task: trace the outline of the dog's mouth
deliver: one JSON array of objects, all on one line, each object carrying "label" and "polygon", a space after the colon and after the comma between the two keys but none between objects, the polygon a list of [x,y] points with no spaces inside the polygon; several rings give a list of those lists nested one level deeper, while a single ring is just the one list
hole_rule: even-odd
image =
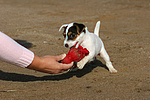
[{"label": "dog's mouth", "polygon": [[69,48],[72,49],[70,48],[75,48],[78,43],[78,42],[77,40],[76,44]]}]

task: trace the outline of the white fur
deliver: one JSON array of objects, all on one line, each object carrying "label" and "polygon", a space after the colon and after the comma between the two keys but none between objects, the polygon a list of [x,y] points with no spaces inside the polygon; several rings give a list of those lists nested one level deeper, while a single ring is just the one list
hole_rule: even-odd
[{"label": "white fur", "polygon": [[94,31],[94,35],[95,33],[99,38],[99,32],[100,26],[100,22],[99,20],[96,24]]},{"label": "white fur", "polygon": [[[104,47],[104,45],[101,39],[98,37],[99,35],[100,21],[98,21],[95,27],[94,34],[89,32],[87,29],[87,26],[85,29],[86,34],[85,32],[84,34],[84,32],[79,35],[75,41],[69,40],[66,39],[69,37],[66,37],[65,41],[64,39],[64,44],[68,43],[66,44],[70,45],[68,46],[71,47],[77,43],[78,42],[78,44],[76,46],[76,48],[80,45],[84,47],[84,48],[88,48],[86,49],[90,52],[88,56],[85,56],[82,60],[77,63],[78,70],[79,69],[83,69],[83,68],[87,62],[88,63],[90,61],[92,61],[99,53],[101,57],[105,60],[106,64],[106,65],[111,73],[116,73],[117,71],[113,66],[110,60],[109,56],[106,51]],[[68,24],[66,24],[61,26],[59,30],[60,32],[61,28],[68,26],[66,30],[66,35],[68,31],[68,29],[74,24],[72,23]]]}]

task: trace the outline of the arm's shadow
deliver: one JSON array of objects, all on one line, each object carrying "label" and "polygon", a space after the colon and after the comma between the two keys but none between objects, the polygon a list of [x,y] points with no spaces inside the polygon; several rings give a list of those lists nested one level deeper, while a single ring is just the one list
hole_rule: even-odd
[{"label": "arm's shadow", "polygon": [[81,77],[90,72],[95,68],[98,66],[99,66],[103,67],[107,69],[105,65],[100,62],[99,60],[95,60],[94,62],[88,64],[81,70],[80,70],[73,72],[69,72],[64,74],[58,75],[47,75],[42,77],[38,77],[31,75],[20,74],[7,72],[0,71],[0,80],[11,81],[23,82],[36,81],[42,81],[49,80],[56,81],[61,80],[68,79],[74,76]]},{"label": "arm's shadow", "polygon": [[15,39],[14,39],[16,42],[28,49],[32,47],[33,45],[33,44],[25,40]]}]

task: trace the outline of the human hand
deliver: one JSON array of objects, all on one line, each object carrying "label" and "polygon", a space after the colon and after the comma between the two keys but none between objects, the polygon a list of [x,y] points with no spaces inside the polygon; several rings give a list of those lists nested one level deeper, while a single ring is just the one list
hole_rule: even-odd
[{"label": "human hand", "polygon": [[63,55],[55,56],[49,56],[39,57],[35,55],[33,62],[26,68],[31,69],[38,71],[46,73],[55,74],[61,73],[66,70],[72,67],[73,66],[73,62],[69,64],[64,64],[57,62],[65,58],[66,54],[61,54]]}]

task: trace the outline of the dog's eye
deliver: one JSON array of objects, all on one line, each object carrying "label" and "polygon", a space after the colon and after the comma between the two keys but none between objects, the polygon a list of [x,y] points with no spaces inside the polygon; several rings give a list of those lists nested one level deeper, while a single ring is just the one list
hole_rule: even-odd
[{"label": "dog's eye", "polygon": [[76,38],[76,34],[74,33],[73,33],[68,37],[71,39],[72,39]]}]

